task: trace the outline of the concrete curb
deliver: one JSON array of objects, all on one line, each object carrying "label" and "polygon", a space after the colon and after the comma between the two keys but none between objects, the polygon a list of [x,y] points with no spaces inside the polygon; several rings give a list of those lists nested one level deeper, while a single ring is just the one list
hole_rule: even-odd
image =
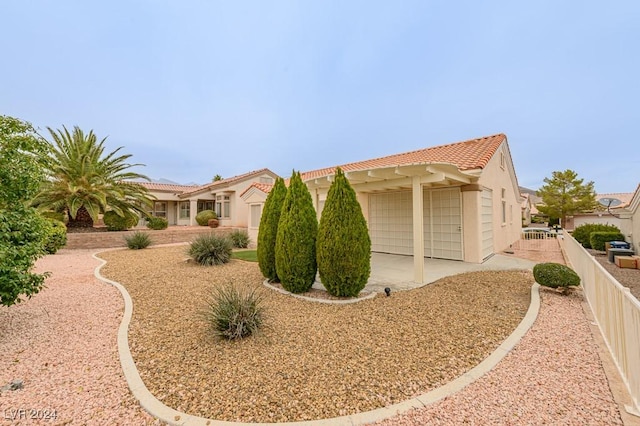
[{"label": "concrete curb", "polygon": [[377,293],[372,292],[360,298],[347,299],[341,300],[339,299],[335,300],[315,298],[292,293],[288,291],[274,286],[269,283],[267,278],[263,282],[264,286],[279,293],[310,302],[317,303],[332,304],[336,304],[340,305],[357,303],[366,300],[372,299],[376,297]]},{"label": "concrete curb", "polygon": [[158,419],[171,425],[209,426],[290,425],[315,426],[360,425],[383,420],[416,408],[421,408],[438,401],[461,390],[494,368],[515,346],[534,323],[538,315],[540,306],[539,285],[535,282],[531,289],[531,303],[523,320],[492,354],[475,367],[461,376],[445,385],[414,398],[389,406],[370,411],[335,418],[296,422],[278,423],[253,423],[233,422],[202,418],[177,411],[165,405],[152,394],[144,384],[137,369],[128,344],[128,328],[133,314],[133,302],[126,289],[119,283],[103,277],[99,271],[107,262],[96,255],[107,250],[102,250],[91,255],[101,263],[94,271],[95,278],[117,288],[123,296],[125,307],[122,321],[118,330],[117,340],[120,360],[127,383],[133,394],[147,412]]}]

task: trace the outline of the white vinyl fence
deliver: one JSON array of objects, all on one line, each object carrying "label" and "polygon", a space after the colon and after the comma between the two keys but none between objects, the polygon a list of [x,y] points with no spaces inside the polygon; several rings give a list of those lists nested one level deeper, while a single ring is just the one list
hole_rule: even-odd
[{"label": "white vinyl fence", "polygon": [[626,407],[630,413],[640,415],[640,302],[630,292],[628,288],[624,287],[614,278],[571,236],[566,234],[563,239],[559,239],[560,243],[564,250],[572,267],[580,277],[586,298],[614,361],[633,400],[633,407]]}]

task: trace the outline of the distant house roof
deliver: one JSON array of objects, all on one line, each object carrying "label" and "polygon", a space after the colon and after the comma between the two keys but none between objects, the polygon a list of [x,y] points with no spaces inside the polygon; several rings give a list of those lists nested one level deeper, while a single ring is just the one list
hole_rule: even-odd
[{"label": "distant house roof", "polygon": [[596,194],[596,200],[599,200],[603,198],[612,198],[620,200],[622,203],[618,206],[611,206],[611,208],[624,208],[628,207],[635,193],[607,193],[603,194]]},{"label": "distant house roof", "polygon": [[200,192],[209,191],[221,190],[234,184],[262,174],[270,174],[274,179],[278,176],[267,168],[262,169],[256,170],[239,175],[213,182],[193,188],[189,191],[181,194],[180,197],[187,197]]},{"label": "distant house roof", "polygon": [[413,151],[357,162],[301,173],[302,180],[306,181],[331,175],[335,173],[335,169],[339,167],[346,172],[357,171],[396,166],[406,166],[429,163],[450,164],[462,171],[481,169],[485,167],[500,145],[506,140],[506,136],[501,133],[495,135]]},{"label": "distant house roof", "polygon": [[149,190],[154,191],[180,193],[187,191],[190,191],[199,187],[196,185],[187,185],[171,184],[151,182],[136,182],[145,187]]},{"label": "distant house roof", "polygon": [[253,182],[240,196],[244,196],[243,195],[251,190],[258,190],[267,194],[270,192],[274,185],[272,184],[261,183],[257,182]]}]

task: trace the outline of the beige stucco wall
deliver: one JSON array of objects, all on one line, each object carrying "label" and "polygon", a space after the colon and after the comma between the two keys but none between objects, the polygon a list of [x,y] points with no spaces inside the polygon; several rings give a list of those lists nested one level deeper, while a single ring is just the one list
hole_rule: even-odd
[{"label": "beige stucco wall", "polygon": [[[493,233],[494,237],[493,242],[494,252],[498,253],[510,247],[510,245],[519,239],[522,231],[521,214],[521,202],[519,189],[515,177],[515,172],[511,166],[513,164],[505,142],[503,143],[490,160],[483,171],[478,183],[483,186],[493,190]],[[502,222],[502,189],[505,188],[506,214],[506,221]],[[501,166],[500,157],[501,150],[504,156],[504,167]]]},{"label": "beige stucco wall", "polygon": [[252,227],[251,206],[254,205],[259,205],[261,214],[263,213],[264,209],[264,204],[266,200],[267,194],[261,191],[257,190],[253,190],[250,194],[244,196],[240,201],[246,203],[247,215],[247,231],[250,239],[250,243],[249,247],[253,248],[258,246],[257,245],[259,231],[259,227]]},{"label": "beige stucco wall", "polygon": [[474,263],[481,263],[483,259],[482,250],[482,231],[481,208],[481,201],[482,187],[479,185],[466,185],[461,188],[462,202],[463,247],[464,257],[464,261]]}]

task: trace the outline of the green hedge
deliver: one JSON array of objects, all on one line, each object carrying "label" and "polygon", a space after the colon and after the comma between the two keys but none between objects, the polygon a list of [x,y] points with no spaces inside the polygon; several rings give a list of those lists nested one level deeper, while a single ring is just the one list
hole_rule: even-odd
[{"label": "green hedge", "polygon": [[620,233],[620,229],[613,225],[597,224],[585,224],[580,226],[576,227],[572,234],[573,237],[586,248],[591,248],[590,236],[592,232],[615,232]]},{"label": "green hedge", "polygon": [[621,233],[617,232],[592,232],[590,235],[590,244],[591,248],[597,250],[601,251],[605,251],[605,243],[613,241],[624,241],[624,237]]},{"label": "green hedge", "polygon": [[121,231],[126,230],[134,226],[138,223],[139,219],[138,215],[130,214],[123,216],[118,215],[115,211],[109,211],[104,214],[103,219],[104,223],[109,231]]},{"label": "green hedge", "polygon": [[54,254],[67,243],[67,229],[64,223],[61,221],[53,219],[46,219],[49,225],[48,230],[47,237],[44,248],[47,254]]},{"label": "green hedge", "polygon": [[147,228],[154,230],[162,230],[167,228],[168,226],[168,222],[165,218],[153,216],[150,216],[147,220]]}]

